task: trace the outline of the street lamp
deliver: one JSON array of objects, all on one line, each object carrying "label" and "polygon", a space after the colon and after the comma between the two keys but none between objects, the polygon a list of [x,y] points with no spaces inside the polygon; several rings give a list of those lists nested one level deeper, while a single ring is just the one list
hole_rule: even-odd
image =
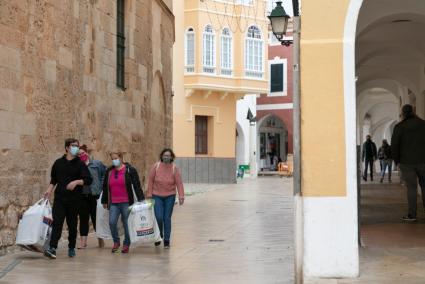
[{"label": "street lamp", "polygon": [[277,39],[281,42],[282,45],[287,46],[291,45],[293,42],[293,40],[289,40],[283,39],[286,34],[288,25],[288,20],[289,22],[290,17],[285,11],[283,6],[282,5],[282,1],[276,1],[276,6],[268,17],[270,21],[272,28],[273,33]]}]

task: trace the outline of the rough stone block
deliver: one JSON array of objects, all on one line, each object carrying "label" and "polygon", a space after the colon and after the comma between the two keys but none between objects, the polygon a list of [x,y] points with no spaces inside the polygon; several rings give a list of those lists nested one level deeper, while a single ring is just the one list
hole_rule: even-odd
[{"label": "rough stone block", "polygon": [[0,131],[0,138],[1,136],[0,143],[0,149],[20,149],[20,138],[18,134],[8,132]]},{"label": "rough stone block", "polygon": [[10,110],[11,108],[11,100],[13,95],[13,91],[6,89],[2,89],[4,88],[0,89],[0,111],[3,110]]},{"label": "rough stone block", "polygon": [[56,61],[54,60],[46,60],[44,63],[44,77],[48,82],[52,83],[56,82]]},{"label": "rough stone block", "polygon": [[73,57],[72,53],[69,49],[64,47],[60,47],[59,50],[59,64],[69,69],[72,69],[73,67]]}]

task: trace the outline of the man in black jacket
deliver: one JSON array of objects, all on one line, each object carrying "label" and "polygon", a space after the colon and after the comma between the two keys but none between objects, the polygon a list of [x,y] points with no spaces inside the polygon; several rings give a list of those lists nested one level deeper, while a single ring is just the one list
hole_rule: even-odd
[{"label": "man in black jacket", "polygon": [[403,217],[402,220],[412,222],[416,221],[417,207],[417,192],[418,180],[421,187],[424,206],[425,206],[425,121],[415,116],[412,105],[404,105],[402,109],[402,121],[395,126],[391,141],[391,152],[395,163],[399,165],[403,179],[407,187],[408,208],[408,215]]},{"label": "man in black jacket", "polygon": [[75,249],[77,234],[77,221],[78,211],[80,204],[83,185],[89,185],[93,182],[90,173],[86,165],[78,158],[79,148],[79,141],[73,138],[69,138],[65,140],[65,146],[66,154],[60,158],[56,160],[51,169],[51,179],[50,184],[45,194],[47,199],[55,189],[55,193],[52,213],[53,217],[52,231],[50,243],[50,248],[44,252],[45,256],[54,259],[56,258],[56,250],[62,233],[63,225],[65,218],[67,223],[69,232],[68,237],[68,257],[75,257]]},{"label": "man in black jacket", "polygon": [[372,140],[370,135],[366,135],[366,142],[364,142],[362,152],[362,159],[365,163],[364,175],[363,176],[364,181],[367,181],[367,174],[368,168],[370,165],[370,173],[371,181],[373,181],[373,168],[374,162],[377,158],[377,149],[376,145]]}]

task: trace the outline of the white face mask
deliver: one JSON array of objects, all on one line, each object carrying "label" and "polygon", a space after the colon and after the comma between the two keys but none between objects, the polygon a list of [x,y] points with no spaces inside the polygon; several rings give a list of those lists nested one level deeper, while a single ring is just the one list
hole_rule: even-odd
[{"label": "white face mask", "polygon": [[79,147],[77,146],[71,146],[69,150],[69,152],[72,156],[76,156],[79,152]]},{"label": "white face mask", "polygon": [[119,159],[116,159],[112,160],[112,163],[114,167],[119,167],[121,165],[121,161]]}]

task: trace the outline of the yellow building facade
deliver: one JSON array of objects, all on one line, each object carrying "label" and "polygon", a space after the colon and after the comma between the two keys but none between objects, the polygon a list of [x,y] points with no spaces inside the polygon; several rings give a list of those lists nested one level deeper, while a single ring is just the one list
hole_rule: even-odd
[{"label": "yellow building facade", "polygon": [[187,0],[183,1],[174,1],[173,6],[175,16],[176,38],[173,53],[174,58],[173,77],[173,147],[178,157],[176,162],[182,171],[184,181],[194,183],[231,183],[236,181],[236,101],[246,94],[258,94],[267,92],[268,84],[267,56],[268,22],[266,15],[267,2],[262,0],[223,1],[213,0]]}]

